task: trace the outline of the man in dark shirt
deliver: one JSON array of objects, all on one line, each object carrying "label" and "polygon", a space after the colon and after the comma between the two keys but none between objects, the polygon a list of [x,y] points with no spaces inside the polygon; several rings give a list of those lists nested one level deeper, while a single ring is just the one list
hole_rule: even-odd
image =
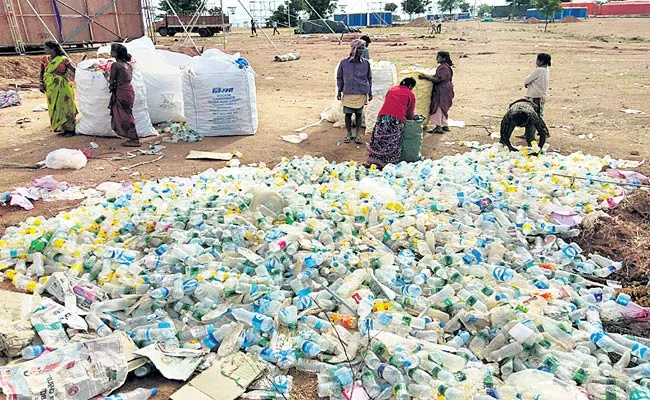
[{"label": "man in dark shirt", "polygon": [[252,18],[250,22],[251,26],[251,36],[258,36],[257,31],[257,24],[255,20],[253,19]]},{"label": "man in dark shirt", "polygon": [[535,130],[539,135],[539,145],[540,149],[545,145],[546,138],[550,136],[548,129],[544,121],[539,115],[539,106],[531,101],[524,99],[520,99],[510,105],[508,111],[504,116],[501,122],[500,139],[500,143],[508,147],[510,151],[518,151],[511,143],[510,139],[515,127],[525,127],[525,137],[527,143],[530,147],[535,139]]},{"label": "man in dark shirt", "polygon": [[[344,141],[346,143],[353,141],[358,144],[361,144],[360,132],[362,123],[363,107],[368,101],[372,101],[372,79],[371,68],[368,60],[362,58],[362,54],[365,48],[365,41],[358,39],[352,41],[349,57],[342,60],[339,65],[337,72],[337,89],[338,87],[337,99],[342,101],[343,108],[345,115],[345,120],[347,135]],[[352,136],[352,115],[355,114],[356,128],[356,136]]]}]

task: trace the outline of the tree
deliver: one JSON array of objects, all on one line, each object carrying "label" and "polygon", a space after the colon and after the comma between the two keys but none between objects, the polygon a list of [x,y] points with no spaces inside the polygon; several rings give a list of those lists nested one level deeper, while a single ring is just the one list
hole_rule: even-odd
[{"label": "tree", "polygon": [[[169,0],[169,3],[177,13],[194,13],[198,9],[202,2],[202,0]],[[167,1],[161,0],[159,6],[163,11],[167,12],[171,12],[171,8],[169,6]]]},{"label": "tree", "polygon": [[394,3],[386,3],[385,6],[385,11],[390,12],[394,12],[398,9],[398,5]]},{"label": "tree", "polygon": [[279,26],[284,26],[285,27],[289,26],[293,27],[297,26],[298,20],[299,15],[298,14],[300,10],[298,2],[291,2],[293,3],[297,3],[295,8],[292,3],[289,9],[289,13],[290,21],[287,20],[288,18],[286,5],[279,5],[277,9],[273,13],[269,19],[268,17],[268,22],[267,26],[271,26],[274,21],[278,23]]},{"label": "tree", "polygon": [[337,4],[337,0],[310,0],[311,8],[306,3],[303,9],[309,14],[309,18],[312,19],[327,18],[327,16],[333,12]]},{"label": "tree", "polygon": [[[413,14],[419,14],[424,13],[431,2],[431,0],[403,0],[401,4],[403,11],[408,14],[410,19],[412,19]],[[452,0],[455,1],[457,0]]]},{"label": "tree", "polygon": [[537,7],[544,16],[545,16],[546,20],[544,32],[546,32],[549,21],[553,17],[555,13],[562,10],[562,8],[560,0],[538,0]]},{"label": "tree", "polygon": [[506,3],[511,6],[516,7],[524,7],[528,8],[533,5],[533,0],[506,0]]},{"label": "tree", "polygon": [[477,9],[477,14],[480,16],[482,16],[486,14],[491,14],[493,9],[493,6],[488,4],[480,4]]},{"label": "tree", "polygon": [[457,5],[461,10],[463,12],[467,12],[469,11],[471,7],[469,3],[465,1],[460,1]]},{"label": "tree", "polygon": [[442,12],[447,11],[450,13],[452,13],[454,9],[458,7],[461,2],[461,0],[438,0],[438,6],[439,8]]},{"label": "tree", "polygon": [[222,11],[220,7],[212,7],[214,8],[207,9],[206,12],[209,15],[217,16],[222,14]]}]

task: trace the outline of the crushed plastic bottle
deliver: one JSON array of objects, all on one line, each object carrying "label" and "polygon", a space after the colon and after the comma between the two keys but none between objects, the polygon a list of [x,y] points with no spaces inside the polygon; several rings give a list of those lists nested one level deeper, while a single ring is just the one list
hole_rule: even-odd
[{"label": "crushed plastic bottle", "polygon": [[[272,169],[245,167],[209,170],[189,178],[174,177],[122,185],[105,198],[90,199],[79,207],[52,218],[31,217],[18,227],[9,227],[0,241],[0,264],[7,265],[4,276],[20,289],[56,297],[54,285],[45,285],[54,272],[67,278],[91,333],[100,336],[123,330],[141,347],[158,342],[176,348],[203,349],[221,357],[242,350],[280,369],[296,369],[317,374],[319,395],[339,400],[360,389],[373,399],[570,398],[580,392],[603,398],[645,398],[650,380],[650,339],[607,332],[605,322],[619,319],[650,320],[650,312],[608,286],[592,282],[588,276],[610,277],[624,266],[621,262],[585,252],[572,240],[580,230],[553,216],[559,209],[581,216],[607,205],[606,200],[626,193],[621,187],[599,181],[603,168],[624,168],[626,162],[576,153],[568,156],[546,153],[536,157],[506,151],[497,146],[484,146],[470,153],[407,164],[389,165],[381,171],[351,162],[339,164],[309,157],[285,159]],[[272,385],[252,391],[246,398],[278,398],[291,392],[291,379],[275,373]],[[72,334],[48,319],[56,326],[57,342]],[[25,357],[38,356],[36,348],[24,348]],[[41,322],[35,329],[47,337]],[[565,175],[595,178],[574,180]],[[612,364],[609,354],[621,359]]]}]

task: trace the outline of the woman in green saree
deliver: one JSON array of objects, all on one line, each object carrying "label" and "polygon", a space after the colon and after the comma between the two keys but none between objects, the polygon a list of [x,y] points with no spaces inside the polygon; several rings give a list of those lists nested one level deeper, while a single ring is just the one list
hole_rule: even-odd
[{"label": "woman in green saree", "polygon": [[55,42],[47,41],[44,47],[46,55],[42,57],[41,61],[40,82],[40,91],[46,94],[50,123],[52,130],[62,137],[70,137],[75,135],[75,131],[77,110],[75,103],[73,90],[68,76],[68,72],[74,75],[75,69],[65,55],[59,44]]}]

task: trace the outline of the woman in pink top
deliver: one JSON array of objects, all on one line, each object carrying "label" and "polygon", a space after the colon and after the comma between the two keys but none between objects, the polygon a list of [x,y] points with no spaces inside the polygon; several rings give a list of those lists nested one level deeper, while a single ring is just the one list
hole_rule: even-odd
[{"label": "woman in pink top", "polygon": [[369,153],[368,160],[369,165],[374,164],[381,168],[388,164],[397,164],[400,160],[405,124],[405,120],[414,118],[415,102],[415,97],[412,91],[416,84],[415,78],[406,78],[401,81],[400,85],[392,88],[388,91],[383,105],[379,113],[368,148]]},{"label": "woman in pink top", "polygon": [[436,133],[440,134],[449,131],[447,119],[448,119],[448,112],[453,103],[454,94],[454,90],[452,81],[453,77],[452,63],[449,53],[445,51],[438,52],[436,60],[439,64],[434,76],[422,74],[418,77],[433,82],[430,111],[430,124],[436,127],[428,131],[431,133]]}]

